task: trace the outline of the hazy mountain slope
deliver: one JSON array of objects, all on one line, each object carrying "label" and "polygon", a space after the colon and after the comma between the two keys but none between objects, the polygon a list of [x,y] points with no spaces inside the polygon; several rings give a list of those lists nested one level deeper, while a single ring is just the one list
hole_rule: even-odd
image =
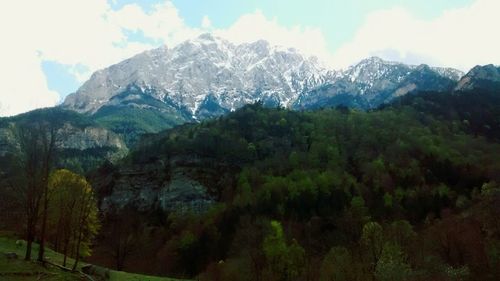
[{"label": "hazy mountain slope", "polygon": [[457,70],[446,68],[432,68],[426,65],[412,66],[399,63],[389,62],[374,57],[362,61],[358,64],[350,67],[344,71],[337,73],[336,76],[327,83],[311,91],[303,93],[294,104],[294,108],[303,109],[311,109],[341,105],[365,109],[374,108],[395,98],[411,92],[426,90],[439,91],[447,91],[453,88],[456,82],[464,74]]},{"label": "hazy mountain slope", "polygon": [[455,89],[457,91],[462,91],[471,90],[476,88],[489,89],[487,88],[498,87],[500,84],[500,67],[495,66],[491,64],[489,65],[481,66],[477,66],[472,69],[464,76],[460,80],[457,85]]}]

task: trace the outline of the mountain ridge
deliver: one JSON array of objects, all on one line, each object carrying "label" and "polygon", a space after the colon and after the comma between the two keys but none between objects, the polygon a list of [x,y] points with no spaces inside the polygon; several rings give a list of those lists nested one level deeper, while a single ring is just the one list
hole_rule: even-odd
[{"label": "mountain ridge", "polygon": [[[234,110],[246,104],[261,101],[266,105],[293,108],[308,108],[298,101],[304,99],[308,94],[328,85],[346,84],[347,91],[339,94],[346,94],[353,99],[368,92],[390,92],[389,96],[401,88],[417,88],[397,84],[413,72],[427,71],[444,80],[458,81],[463,75],[461,71],[449,68],[437,68],[424,65],[410,66],[395,62],[390,62],[374,57],[366,59],[344,70],[335,70],[327,68],[317,58],[304,55],[292,48],[273,46],[267,41],[261,40],[251,43],[235,44],[210,34],[203,34],[198,37],[184,42],[171,49],[164,46],[144,52],[105,69],[97,71],[78,91],[68,96],[62,106],[79,112],[93,114],[111,101],[113,97],[120,94],[133,85],[144,94],[170,105],[182,115],[191,115],[192,120],[217,116]],[[361,107],[368,108],[375,107],[386,100],[382,98],[374,103],[368,102]],[[386,77],[391,75],[391,68],[399,71],[395,77]],[[439,90],[446,88],[439,85],[431,90]],[[337,104],[322,104],[321,106],[334,106]]]},{"label": "mountain ridge", "polygon": [[[75,93],[67,97],[63,106],[82,112],[94,112],[112,97],[133,83],[144,91],[153,89],[155,99],[164,100],[167,96],[180,107],[186,106],[194,117],[200,105],[209,94],[216,95],[219,101],[227,109],[233,109],[256,99],[251,95],[260,92],[259,99],[267,94],[272,95],[276,91],[266,92],[270,89],[279,88],[282,95],[279,100],[284,104],[288,95],[296,94],[309,85],[321,82],[316,80],[326,72],[314,59],[307,59],[293,49],[281,49],[261,40],[254,43],[235,45],[225,40],[204,34],[195,39],[186,41],[172,49],[162,47],[144,52],[122,62],[94,73],[91,78]],[[261,73],[270,67],[265,76]]]}]

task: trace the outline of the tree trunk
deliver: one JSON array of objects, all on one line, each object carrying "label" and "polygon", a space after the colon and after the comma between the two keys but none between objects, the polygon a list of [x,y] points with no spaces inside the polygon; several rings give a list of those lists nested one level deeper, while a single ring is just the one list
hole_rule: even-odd
[{"label": "tree trunk", "polygon": [[[26,249],[25,260],[31,260],[32,248],[32,244],[34,240],[36,228],[36,216],[35,210],[37,210],[36,205],[36,201],[33,197],[34,190],[33,189],[32,178],[30,178],[30,182],[28,185],[26,193],[25,211],[26,213],[26,235],[27,245]],[[29,172],[26,173],[29,174]]]},{"label": "tree trunk", "polygon": [[80,254],[80,247],[82,236],[82,223],[79,228],[79,233],[76,245],[76,249],[75,262],[73,266],[72,270],[75,271],[78,263],[79,262]]},{"label": "tree trunk", "polygon": [[118,256],[117,261],[116,267],[118,271],[122,271],[123,269],[123,262],[120,256],[119,258]]},{"label": "tree trunk", "polygon": [[[62,226],[62,215],[60,215],[58,219],[57,227],[57,231],[54,239],[54,250],[57,252],[61,250],[61,244],[64,243],[63,231]],[[64,213],[61,207],[60,214]]]},{"label": "tree trunk", "polygon": [[120,241],[116,250],[116,269],[119,271],[123,270],[124,264],[124,259],[125,259],[122,253],[121,248],[122,246]]},{"label": "tree trunk", "polygon": [[32,225],[34,224],[33,222],[34,218],[30,217],[32,218],[28,218],[27,229],[26,237],[27,241],[26,251],[25,256],[25,260],[31,260],[32,248],[32,244],[34,240],[35,232],[36,225]]},{"label": "tree trunk", "polygon": [[116,268],[119,272],[120,268],[120,257],[119,248],[115,250],[117,251],[115,253],[116,259]]},{"label": "tree trunk", "polygon": [[26,252],[25,256],[25,260],[29,261],[31,258],[32,246],[33,238],[32,238],[30,233],[28,233],[27,240]]},{"label": "tree trunk", "polygon": [[64,254],[63,262],[63,266],[66,267],[67,258],[67,254],[68,250],[69,241],[67,240],[68,241],[64,241],[63,256]]},{"label": "tree trunk", "polygon": [[45,187],[44,194],[44,205],[42,217],[42,226],[40,236],[40,245],[38,255],[38,261],[44,263],[45,241],[46,225],[47,221],[48,203],[48,192],[47,183],[44,183]]},{"label": "tree trunk", "polygon": [[42,226],[40,236],[40,246],[38,256],[38,261],[43,263],[44,261],[45,244],[46,228],[48,212],[49,196],[48,184],[51,167],[51,161],[54,147],[55,143],[55,129],[51,128],[49,132],[49,136],[45,136],[44,141],[44,148],[45,152],[43,164],[43,172],[41,184],[42,184],[43,207],[42,220]]},{"label": "tree trunk", "polygon": [[87,198],[85,194],[82,200],[83,203],[81,207],[82,209],[80,213],[78,231],[78,237],[76,245],[76,249],[75,262],[73,266],[72,270],[75,271],[79,261],[80,257],[80,248],[84,229],[84,225],[86,221],[89,214],[89,208],[87,200],[90,200],[90,197]]}]

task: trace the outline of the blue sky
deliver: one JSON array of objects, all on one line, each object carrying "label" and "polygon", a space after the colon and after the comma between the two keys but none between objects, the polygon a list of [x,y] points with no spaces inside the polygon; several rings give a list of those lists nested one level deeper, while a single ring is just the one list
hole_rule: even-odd
[{"label": "blue sky", "polygon": [[[205,32],[211,32],[235,43],[247,42],[264,39],[273,44],[297,48],[305,54],[317,56],[333,69],[343,68],[369,56],[377,55],[385,59],[414,64],[426,63],[435,66],[450,66],[466,71],[477,64],[500,63],[500,39],[494,36],[500,23],[497,13],[500,9],[500,1],[496,0],[274,0],[87,0],[47,0],[41,1],[17,0],[3,6],[9,6],[0,10],[0,28],[6,43],[3,61],[7,69],[23,69],[4,73],[9,83],[9,95],[0,96],[0,116],[18,113],[26,110],[61,102],[67,94],[74,92],[93,72],[118,62],[140,52],[165,44],[170,47]],[[28,78],[31,83],[23,83]]]}]

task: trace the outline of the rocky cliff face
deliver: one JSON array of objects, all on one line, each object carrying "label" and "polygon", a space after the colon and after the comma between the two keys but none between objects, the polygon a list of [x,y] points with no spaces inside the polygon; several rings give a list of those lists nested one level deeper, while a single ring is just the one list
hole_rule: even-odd
[{"label": "rocky cliff face", "polygon": [[215,202],[215,196],[209,192],[208,188],[194,175],[191,166],[200,164],[196,158],[186,158],[181,161],[177,160],[159,160],[148,163],[121,166],[109,170],[101,169],[92,176],[92,181],[101,198],[100,206],[102,211],[118,210],[128,207],[144,212],[159,210],[169,212],[173,211],[182,213],[187,212],[203,213]]},{"label": "rocky cliff face", "polygon": [[75,126],[70,123],[65,123],[63,127],[58,130],[58,133],[61,137],[57,146],[62,149],[74,149],[83,150],[101,147],[113,147],[121,151],[126,151],[127,148],[123,141],[117,135],[111,131],[101,127],[88,127],[80,128]]},{"label": "rocky cliff face", "polygon": [[4,157],[7,153],[15,151],[16,147],[15,142],[16,144],[16,139],[14,133],[12,125],[5,125],[2,127],[0,127],[0,157]]},{"label": "rocky cliff face", "polygon": [[[105,160],[115,162],[126,156],[128,152],[128,148],[123,139],[112,131],[101,127],[90,127],[78,128],[67,122],[63,127],[59,129],[58,133],[61,137],[59,142],[57,145],[62,154],[79,161],[80,155],[84,158],[87,156],[94,157],[97,165]],[[93,166],[87,168],[97,168],[97,166]]]},{"label": "rocky cliff face", "polygon": [[[57,144],[56,142],[58,161],[57,166],[62,166],[74,169],[79,172],[83,172],[101,165],[104,160],[115,161],[122,158],[128,153],[128,149],[125,143],[120,136],[79,115],[55,108],[38,110],[17,116],[13,117],[0,119],[0,157],[19,152],[19,140],[15,129],[24,123],[29,124],[42,121],[49,122],[56,128]],[[57,119],[57,123],[52,121]]]}]

